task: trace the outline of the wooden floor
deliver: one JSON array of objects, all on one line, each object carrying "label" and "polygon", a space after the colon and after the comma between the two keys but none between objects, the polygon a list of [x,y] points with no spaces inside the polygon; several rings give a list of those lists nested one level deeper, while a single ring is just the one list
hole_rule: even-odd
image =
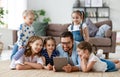
[{"label": "wooden floor", "polygon": [[[0,77],[120,77],[120,70],[115,72],[88,72],[90,73],[76,72],[69,73],[61,72],[56,72],[45,70],[20,70],[22,71],[14,70],[10,70],[9,66],[10,62],[11,61],[7,59],[10,57],[6,58],[8,55],[6,52],[4,55],[2,55],[4,59],[1,58],[0,63]],[[120,59],[120,46],[117,46],[116,49],[116,53],[110,53],[110,59]]]},{"label": "wooden floor", "polygon": [[8,60],[4,60],[6,61],[0,61],[0,77],[120,77],[120,70],[115,72],[91,72],[87,73],[79,72],[66,73],[64,72],[56,72],[45,70],[11,70],[9,69],[9,65],[10,61]]}]

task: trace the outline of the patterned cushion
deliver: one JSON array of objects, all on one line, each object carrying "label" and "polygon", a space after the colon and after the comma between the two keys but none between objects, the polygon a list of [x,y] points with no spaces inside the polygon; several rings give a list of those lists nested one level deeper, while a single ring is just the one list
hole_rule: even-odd
[{"label": "patterned cushion", "polygon": [[35,32],[36,35],[41,36],[46,36],[46,31],[48,24],[49,23],[44,23],[40,22],[36,21],[38,22],[34,22],[33,25]]},{"label": "patterned cushion", "polygon": [[86,19],[86,23],[88,27],[89,31],[89,35],[90,37],[94,37],[95,36],[97,31],[98,31],[98,28],[94,25],[90,19]]}]

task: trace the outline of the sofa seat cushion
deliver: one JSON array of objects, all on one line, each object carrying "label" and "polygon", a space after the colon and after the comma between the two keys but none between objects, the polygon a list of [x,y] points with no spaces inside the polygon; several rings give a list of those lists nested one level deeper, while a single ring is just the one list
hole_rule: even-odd
[{"label": "sofa seat cushion", "polygon": [[47,28],[47,36],[53,36],[57,37],[61,35],[61,33],[64,33],[62,32],[67,31],[67,29],[70,24],[49,24]]},{"label": "sofa seat cushion", "polygon": [[97,46],[102,46],[100,47],[105,46],[111,46],[111,39],[109,38],[100,38],[90,37],[89,41],[92,45],[93,44]]}]

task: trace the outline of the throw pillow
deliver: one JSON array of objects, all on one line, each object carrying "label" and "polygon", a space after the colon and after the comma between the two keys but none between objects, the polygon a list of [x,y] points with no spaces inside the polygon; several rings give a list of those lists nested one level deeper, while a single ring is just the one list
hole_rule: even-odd
[{"label": "throw pillow", "polygon": [[97,32],[95,37],[104,37],[106,32],[106,31],[110,29],[110,26],[106,24],[104,24],[100,26],[98,31]]},{"label": "throw pillow", "polygon": [[86,23],[88,27],[89,32],[89,36],[92,37],[94,37],[95,36],[97,31],[98,31],[98,29],[92,22],[89,18],[87,20],[86,18]]},{"label": "throw pillow", "polygon": [[49,23],[45,23],[36,21],[36,22],[33,23],[34,31],[35,29],[35,35],[42,36],[46,36],[46,31],[48,24]]}]

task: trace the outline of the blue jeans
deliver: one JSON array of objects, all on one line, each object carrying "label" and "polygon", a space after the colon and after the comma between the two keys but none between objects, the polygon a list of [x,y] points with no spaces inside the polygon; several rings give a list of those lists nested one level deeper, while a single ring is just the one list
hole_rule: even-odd
[{"label": "blue jeans", "polygon": [[24,54],[25,48],[20,48],[13,57],[14,60],[17,60]]},{"label": "blue jeans", "polygon": [[18,50],[18,46],[19,45],[15,44],[12,51],[10,58],[12,61],[13,56],[15,55]]},{"label": "blue jeans", "polygon": [[12,59],[17,60],[24,54],[25,48],[22,48],[18,49],[18,45],[16,44],[15,44],[10,58],[11,58],[12,61]]}]

